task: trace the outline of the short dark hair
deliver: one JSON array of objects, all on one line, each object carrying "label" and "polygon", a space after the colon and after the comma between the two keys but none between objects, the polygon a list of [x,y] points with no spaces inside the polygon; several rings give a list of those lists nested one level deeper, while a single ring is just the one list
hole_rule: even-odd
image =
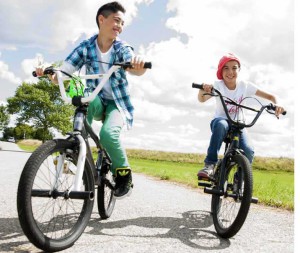
[{"label": "short dark hair", "polygon": [[115,1],[116,2],[111,2],[104,5],[99,8],[96,17],[96,21],[98,28],[99,26],[100,28],[98,19],[99,15],[103,15],[104,17],[108,17],[111,13],[115,13],[119,11],[123,12],[125,15],[126,10],[125,9],[119,2]]}]

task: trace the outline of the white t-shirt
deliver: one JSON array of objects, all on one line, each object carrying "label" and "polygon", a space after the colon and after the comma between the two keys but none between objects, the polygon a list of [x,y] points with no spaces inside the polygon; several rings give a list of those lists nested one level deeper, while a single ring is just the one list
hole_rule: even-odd
[{"label": "white t-shirt", "polygon": [[[239,103],[238,104],[242,102],[244,98],[249,97],[253,97],[258,89],[253,83],[249,82],[241,81],[237,81],[236,89],[234,90],[229,90],[226,86],[223,80],[219,80],[214,82],[214,88],[215,88],[220,91],[222,95],[231,99],[237,103]],[[238,108],[235,106],[227,103],[227,107],[229,112],[230,117],[235,120],[240,120],[241,118],[240,119],[241,108],[238,112]],[[223,118],[227,118],[221,102],[219,97],[216,97],[216,109],[214,118],[222,117]]]},{"label": "white t-shirt", "polygon": [[[111,54],[113,47],[113,45],[106,53],[102,53],[98,46],[97,40],[95,40],[97,56],[99,60],[100,61],[109,63],[110,62]],[[103,94],[102,92],[104,98],[108,100],[113,100],[112,90],[111,85],[109,79],[104,85],[102,89]],[[109,65],[104,63],[99,62],[99,67],[100,73],[106,73],[108,70],[109,69]]]}]

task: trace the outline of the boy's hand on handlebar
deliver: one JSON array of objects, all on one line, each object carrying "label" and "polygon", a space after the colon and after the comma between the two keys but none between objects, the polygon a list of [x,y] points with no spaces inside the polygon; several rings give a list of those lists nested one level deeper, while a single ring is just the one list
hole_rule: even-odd
[{"label": "boy's hand on handlebar", "polygon": [[[37,67],[35,71],[35,75],[38,77],[45,76],[44,70],[48,68],[45,68],[45,69],[41,67]],[[57,78],[55,73],[51,74],[47,74],[47,76],[51,81],[53,83],[57,84],[58,82]]]},{"label": "boy's hand on handlebar", "polygon": [[37,67],[35,71],[36,76],[39,77],[43,76],[44,74],[44,69],[41,67]]},{"label": "boy's hand on handlebar", "polygon": [[131,61],[131,68],[129,68],[126,70],[132,74],[139,76],[139,75],[143,75],[146,71],[146,69],[144,67],[145,62],[141,57],[137,56],[135,56]]},{"label": "boy's hand on handlebar", "polygon": [[[211,94],[213,90],[213,85],[209,84],[207,84],[203,83],[202,85],[198,85],[200,88],[199,87],[198,99],[200,102],[204,102],[211,98]],[[194,84],[196,85],[198,84]]]},{"label": "boy's hand on handlebar", "polygon": [[285,114],[286,111],[285,110],[282,106],[276,105],[275,104],[276,109],[275,110],[275,114],[277,117],[278,119],[280,115],[281,114]]},{"label": "boy's hand on handlebar", "polygon": [[213,85],[209,84],[207,84],[203,83],[203,91],[207,93],[212,93]]},{"label": "boy's hand on handlebar", "polygon": [[132,68],[136,70],[143,69],[144,69],[144,63],[145,63],[141,57],[137,56],[135,56],[132,60],[131,62]]}]

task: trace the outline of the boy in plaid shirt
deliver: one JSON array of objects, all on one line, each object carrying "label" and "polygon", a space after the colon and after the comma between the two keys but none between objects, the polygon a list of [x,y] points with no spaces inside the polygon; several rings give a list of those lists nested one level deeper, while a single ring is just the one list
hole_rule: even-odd
[{"label": "boy in plaid shirt", "polygon": [[[110,68],[112,63],[117,62],[131,62],[133,68],[129,69],[125,71],[121,68],[113,74],[104,86],[98,95],[89,105],[87,118],[90,125],[94,119],[103,121],[103,125],[100,131],[100,141],[102,145],[107,151],[112,161],[112,172],[116,177],[116,189],[114,194],[116,198],[121,198],[130,194],[132,187],[132,176],[125,150],[121,145],[120,134],[123,127],[126,123],[128,130],[132,127],[134,109],[131,103],[126,75],[126,71],[134,75],[141,76],[147,71],[144,68],[144,61],[140,58],[134,55],[133,48],[125,42],[120,40],[117,36],[123,31],[125,9],[119,2],[111,2],[100,7],[96,16],[96,20],[99,30],[98,34],[93,36],[89,39],[84,41],[77,47],[70,54],[63,63],[62,70],[68,73],[72,73],[80,69],[85,65],[86,74],[104,73]],[[98,79],[93,80],[91,79],[87,81],[87,86],[84,92],[92,92],[99,83]],[[57,84],[57,75],[50,77]],[[42,69],[37,69],[37,74],[42,75]],[[105,64],[101,62],[107,62],[111,64]]]}]

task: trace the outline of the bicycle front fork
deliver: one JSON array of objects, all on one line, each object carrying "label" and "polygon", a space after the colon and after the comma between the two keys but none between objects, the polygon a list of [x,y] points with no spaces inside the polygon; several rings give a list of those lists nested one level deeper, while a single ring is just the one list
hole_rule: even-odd
[{"label": "bicycle front fork", "polygon": [[76,137],[80,143],[79,148],[79,153],[77,162],[76,171],[72,171],[68,168],[68,163],[66,160],[66,153],[63,153],[58,156],[55,162],[56,164],[56,181],[54,187],[54,188],[58,188],[58,187],[60,183],[60,177],[61,179],[63,173],[68,173],[69,170],[71,171],[69,173],[71,173],[75,174],[74,182],[73,183],[69,190],[69,192],[74,191],[80,191],[82,184],[82,177],[83,175],[86,158],[86,149],[87,151],[86,144],[84,139],[79,133]]}]

